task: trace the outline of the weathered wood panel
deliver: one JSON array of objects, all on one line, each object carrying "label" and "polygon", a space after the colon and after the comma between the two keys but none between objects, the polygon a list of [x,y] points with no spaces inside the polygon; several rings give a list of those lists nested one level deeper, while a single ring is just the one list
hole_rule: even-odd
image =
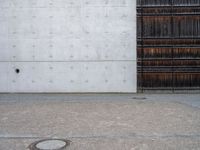
[{"label": "weathered wood panel", "polygon": [[139,89],[143,90],[154,89],[172,90],[185,89],[189,90],[200,89],[200,0],[138,0],[137,8],[138,28],[137,37],[138,35],[138,85]]}]

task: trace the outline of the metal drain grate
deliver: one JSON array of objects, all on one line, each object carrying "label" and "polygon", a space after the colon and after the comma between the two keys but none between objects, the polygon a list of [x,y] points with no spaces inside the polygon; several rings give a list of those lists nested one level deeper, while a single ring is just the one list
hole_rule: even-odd
[{"label": "metal drain grate", "polygon": [[144,100],[148,98],[144,97],[132,97],[132,99],[139,100]]},{"label": "metal drain grate", "polygon": [[40,140],[33,143],[28,147],[31,150],[67,150],[67,148],[70,144],[71,141],[63,139],[43,139],[45,140]]}]

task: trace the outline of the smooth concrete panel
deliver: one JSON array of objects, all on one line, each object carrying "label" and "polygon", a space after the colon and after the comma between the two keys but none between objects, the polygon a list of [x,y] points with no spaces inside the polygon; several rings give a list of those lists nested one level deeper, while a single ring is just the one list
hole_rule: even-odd
[{"label": "smooth concrete panel", "polygon": [[[137,72],[136,65],[136,1],[130,0],[39,0],[0,0],[0,65],[1,69],[0,74],[0,92],[92,92],[136,92],[137,82],[136,76]],[[19,74],[15,73],[15,68],[19,68],[21,72]],[[86,65],[91,69],[84,69]],[[69,69],[72,66],[77,69]],[[50,67],[54,66],[53,69],[47,69]]]},{"label": "smooth concrete panel", "polygon": [[[135,86],[136,82],[136,74],[134,68],[136,65],[136,61],[118,62],[112,62],[107,61],[103,62],[25,62],[8,62],[0,63],[0,69],[6,71],[0,71],[0,78],[1,92],[40,92],[38,93],[47,92],[77,92],[75,93],[84,92],[132,92],[137,90]],[[20,69],[20,73],[16,73],[16,69]]]},{"label": "smooth concrete panel", "polygon": [[90,60],[94,61],[105,60],[111,60],[115,61],[120,60],[136,60],[135,43],[128,42],[122,39],[127,39],[125,34],[118,38],[113,39],[111,38],[107,40],[100,37],[96,37],[95,41],[93,40],[95,37],[86,39],[66,39],[66,42],[63,42],[63,39],[57,38],[59,39],[51,39],[53,40],[45,39],[24,39],[26,40],[20,39],[10,39],[8,40],[4,39],[0,40],[0,60],[3,61],[69,61]]},{"label": "smooth concrete panel", "polygon": [[131,0],[0,0],[1,6],[0,4],[0,8],[16,7],[25,8],[35,8],[42,7],[40,8],[53,7],[59,7],[57,8],[64,7],[81,7],[85,6],[96,7],[126,7],[131,6],[135,7],[135,1]]}]

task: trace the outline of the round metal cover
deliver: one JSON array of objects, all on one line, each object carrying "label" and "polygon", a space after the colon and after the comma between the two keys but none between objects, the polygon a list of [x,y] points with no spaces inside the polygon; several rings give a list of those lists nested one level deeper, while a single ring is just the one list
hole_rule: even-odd
[{"label": "round metal cover", "polygon": [[71,141],[63,139],[46,139],[38,141],[37,141],[31,144],[29,147],[30,150],[67,150],[65,149],[69,146]]}]

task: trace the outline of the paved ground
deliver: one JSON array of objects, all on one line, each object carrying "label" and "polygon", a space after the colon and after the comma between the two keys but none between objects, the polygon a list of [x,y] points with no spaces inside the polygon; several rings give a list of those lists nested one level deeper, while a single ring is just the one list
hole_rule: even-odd
[{"label": "paved ground", "polygon": [[69,150],[177,150],[200,150],[200,94],[193,94],[189,95],[179,94],[175,95],[167,94],[161,94],[157,95],[149,94],[136,95],[132,94],[126,94],[116,95],[112,94],[102,95],[77,95],[51,94],[47,95],[43,94],[37,95],[18,95],[14,94],[10,95],[2,94],[0,96],[0,150],[25,150],[33,141],[45,138],[66,138],[72,141]]}]

